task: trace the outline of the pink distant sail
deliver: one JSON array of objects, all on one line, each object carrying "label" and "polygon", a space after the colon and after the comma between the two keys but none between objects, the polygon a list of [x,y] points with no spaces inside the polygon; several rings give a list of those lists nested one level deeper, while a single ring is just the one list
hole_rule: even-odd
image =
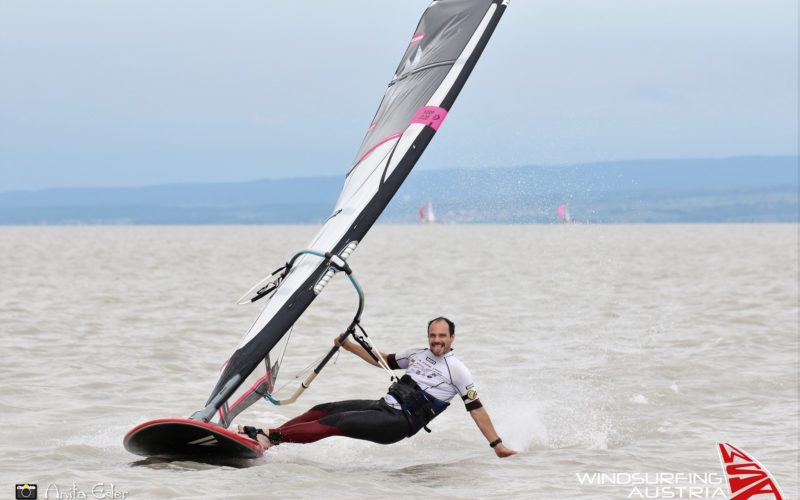
[{"label": "pink distant sail", "polygon": [[436,218],[434,214],[433,209],[432,202],[428,201],[428,202],[421,205],[419,209],[419,219],[421,223],[436,223]]}]

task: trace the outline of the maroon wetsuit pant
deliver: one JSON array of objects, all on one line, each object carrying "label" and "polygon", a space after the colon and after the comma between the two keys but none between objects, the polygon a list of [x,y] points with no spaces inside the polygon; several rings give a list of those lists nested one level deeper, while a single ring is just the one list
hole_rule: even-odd
[{"label": "maroon wetsuit pant", "polygon": [[401,410],[395,409],[382,400],[351,400],[321,404],[314,407],[307,412],[286,422],[278,428],[270,430],[270,439],[277,442],[308,443],[332,436],[342,436],[375,442],[381,444],[390,444],[401,440],[407,436],[409,431],[409,421]]}]

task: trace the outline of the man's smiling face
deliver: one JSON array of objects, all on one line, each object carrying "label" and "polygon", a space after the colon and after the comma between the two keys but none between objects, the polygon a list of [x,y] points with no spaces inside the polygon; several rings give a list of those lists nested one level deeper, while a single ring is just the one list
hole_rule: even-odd
[{"label": "man's smiling face", "polygon": [[428,339],[430,351],[437,356],[442,356],[451,350],[451,346],[454,340],[454,335],[450,334],[448,323],[443,320],[437,320],[430,324],[428,331]]}]

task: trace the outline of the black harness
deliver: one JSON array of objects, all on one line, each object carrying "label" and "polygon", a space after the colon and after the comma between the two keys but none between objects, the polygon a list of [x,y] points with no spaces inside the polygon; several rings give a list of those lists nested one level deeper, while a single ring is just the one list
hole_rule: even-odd
[{"label": "black harness", "polygon": [[408,374],[404,374],[398,382],[393,383],[388,389],[388,393],[394,397],[398,402],[409,423],[409,427],[408,438],[417,433],[420,429],[424,428],[428,432],[432,432],[427,428],[427,424],[448,407],[449,403],[440,400],[428,394],[422,389],[418,385]]}]

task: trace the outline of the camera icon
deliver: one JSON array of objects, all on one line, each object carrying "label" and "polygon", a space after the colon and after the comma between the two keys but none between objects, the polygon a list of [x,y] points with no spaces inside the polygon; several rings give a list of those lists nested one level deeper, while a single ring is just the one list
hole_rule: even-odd
[{"label": "camera icon", "polygon": [[25,483],[26,484],[16,484],[16,499],[24,499],[26,500],[31,499],[37,499],[37,485]]}]

